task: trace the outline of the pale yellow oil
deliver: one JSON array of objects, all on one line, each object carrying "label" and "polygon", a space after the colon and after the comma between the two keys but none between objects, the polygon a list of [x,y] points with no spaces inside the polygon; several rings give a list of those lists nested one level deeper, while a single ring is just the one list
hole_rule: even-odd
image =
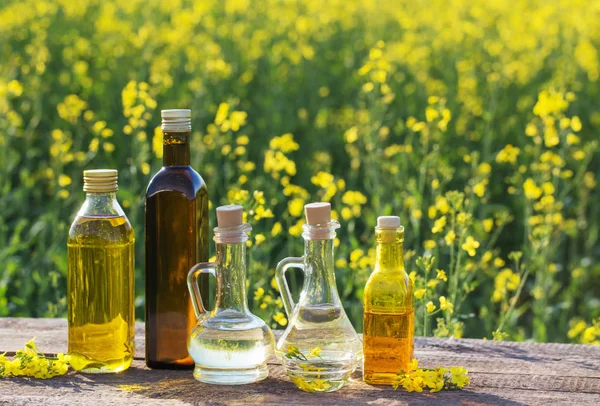
[{"label": "pale yellow oil", "polygon": [[68,304],[68,350],[71,357],[71,366],[76,370],[91,373],[111,373],[125,370],[130,366],[134,353],[134,309],[133,305],[134,287],[134,232],[126,217],[122,216],[108,217],[78,217],[71,228],[68,243]]}]

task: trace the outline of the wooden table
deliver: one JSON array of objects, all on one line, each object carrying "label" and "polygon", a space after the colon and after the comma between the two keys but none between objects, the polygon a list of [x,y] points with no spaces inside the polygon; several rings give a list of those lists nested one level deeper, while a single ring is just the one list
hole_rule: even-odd
[{"label": "wooden table", "polygon": [[[260,383],[240,386],[212,386],[195,381],[190,371],[150,370],[144,366],[144,331],[142,323],[136,323],[136,356],[131,369],[119,374],[93,375],[70,372],[65,376],[44,380],[25,378],[0,379],[0,405],[17,405],[34,404],[57,405],[171,405],[200,404],[345,405],[364,404],[390,406],[409,404],[445,405],[460,404],[500,404],[504,405],[547,404],[600,405],[600,346],[495,342],[472,339],[454,339],[416,338],[416,356],[420,361],[420,365],[429,367],[459,365],[469,368],[472,385],[463,391],[448,391],[437,393],[411,393],[386,387],[369,386],[362,382],[360,372],[355,373],[352,380],[339,391],[327,394],[313,394],[300,391],[289,381],[275,357],[269,363],[271,376]],[[46,353],[67,352],[67,324],[65,319],[0,318],[0,353],[6,351],[11,355],[34,336],[39,349]]]}]

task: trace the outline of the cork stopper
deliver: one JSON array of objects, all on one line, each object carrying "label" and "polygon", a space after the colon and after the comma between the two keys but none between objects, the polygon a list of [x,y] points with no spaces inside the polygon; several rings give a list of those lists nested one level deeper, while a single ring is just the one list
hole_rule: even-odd
[{"label": "cork stopper", "polygon": [[163,132],[186,132],[191,131],[191,110],[187,109],[170,109],[166,110],[161,110],[161,116],[162,120],[161,127]]},{"label": "cork stopper", "polygon": [[98,169],[94,170],[85,170],[83,173],[84,183],[83,188],[84,192],[91,193],[112,193],[117,191],[118,187],[118,171],[113,169]]},{"label": "cork stopper", "polygon": [[319,202],[317,203],[311,203],[304,206],[305,211],[305,215],[307,224],[311,225],[322,224],[328,224],[331,220],[331,207],[330,203],[323,203]]},{"label": "cork stopper", "polygon": [[377,227],[380,228],[385,228],[396,229],[400,227],[401,226],[401,222],[400,217],[396,216],[379,216],[377,220]]},{"label": "cork stopper", "polygon": [[217,217],[217,223],[219,228],[228,228],[235,227],[239,226],[243,224],[243,210],[242,206],[238,205],[227,205],[225,206],[221,206],[216,209]]}]

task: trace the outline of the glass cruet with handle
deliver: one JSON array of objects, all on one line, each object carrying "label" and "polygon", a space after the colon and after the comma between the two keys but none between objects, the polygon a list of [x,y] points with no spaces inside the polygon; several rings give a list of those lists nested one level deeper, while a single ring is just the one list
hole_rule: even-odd
[{"label": "glass cruet with handle", "polygon": [[[329,203],[312,203],[305,206],[306,223],[303,227],[303,236],[305,240],[305,252],[302,258],[286,258],[279,263],[276,269],[276,278],[289,321],[289,325],[276,345],[276,354],[281,361],[290,379],[302,390],[313,392],[330,392],[341,388],[362,361],[362,343],[345,312],[336,287],[334,268],[334,240],[339,223],[331,219],[331,207]],[[294,302],[284,274],[290,267],[300,268],[304,274],[303,288],[298,303]]]},{"label": "glass cruet with handle", "polygon": [[[199,263],[192,268],[188,275],[188,286],[198,320],[188,340],[188,351],[195,364],[194,377],[201,382],[226,385],[245,384],[260,381],[268,376],[267,359],[273,354],[274,340],[273,333],[263,320],[251,313],[248,308],[246,293],[246,243],[251,227],[242,221],[243,215],[241,206],[229,206],[217,207],[218,227],[214,228],[216,247],[216,263]],[[216,292],[214,309],[210,312],[204,308],[198,282],[201,274],[210,274],[216,278]]]}]

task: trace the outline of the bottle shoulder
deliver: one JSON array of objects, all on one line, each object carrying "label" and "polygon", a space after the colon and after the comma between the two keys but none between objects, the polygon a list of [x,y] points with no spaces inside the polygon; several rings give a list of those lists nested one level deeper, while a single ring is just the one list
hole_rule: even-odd
[{"label": "bottle shoulder", "polygon": [[100,243],[127,244],[134,242],[134,230],[126,216],[95,216],[77,215],[69,230],[68,245],[77,245],[96,244]]},{"label": "bottle shoulder", "polygon": [[385,271],[375,271],[370,276],[365,286],[364,295],[365,305],[378,303],[382,301],[391,304],[399,305],[407,302],[412,303],[412,298],[414,294],[414,283],[405,271],[397,271],[393,272]]},{"label": "bottle shoulder", "polygon": [[158,193],[165,192],[178,192],[183,194],[187,197],[191,199],[195,198],[199,195],[207,195],[207,187],[205,182],[201,176],[190,166],[164,166],[154,175],[147,188],[146,195],[146,199]]},{"label": "bottle shoulder", "polygon": [[384,282],[388,282],[391,284],[396,284],[400,282],[405,285],[414,286],[414,282],[410,278],[408,274],[404,269],[396,270],[380,270],[376,268],[370,275],[367,283],[373,281]]}]

